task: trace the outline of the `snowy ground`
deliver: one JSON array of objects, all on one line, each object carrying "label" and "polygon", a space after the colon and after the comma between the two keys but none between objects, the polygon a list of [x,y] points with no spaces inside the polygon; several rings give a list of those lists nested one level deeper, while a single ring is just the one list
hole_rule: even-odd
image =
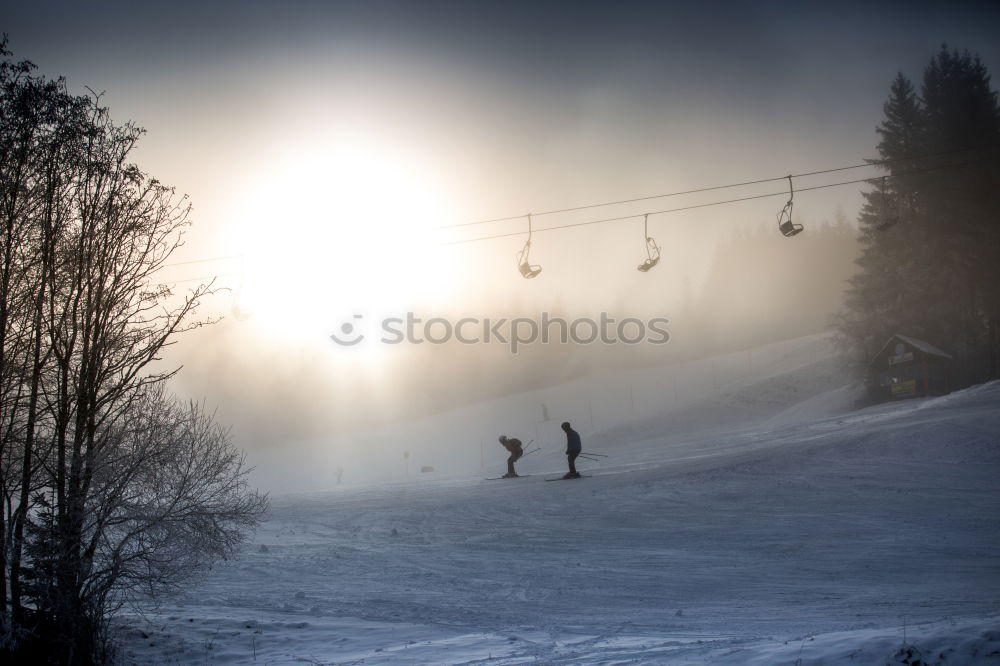
[{"label": "snowy ground", "polygon": [[[264,664],[807,664],[1000,663],[1000,382],[947,396],[851,411],[855,390],[810,384],[811,392],[799,390],[812,372],[761,370],[737,391],[731,387],[684,407],[584,435],[585,448],[612,456],[603,464],[584,463],[592,478],[545,483],[564,469],[558,446],[549,446],[518,465],[525,478],[487,482],[478,474],[275,497],[271,516],[239,559],[216,567],[192,594],[149,608],[120,633],[132,661],[143,664],[259,663]],[[718,415],[700,429],[684,426],[682,414]]]}]

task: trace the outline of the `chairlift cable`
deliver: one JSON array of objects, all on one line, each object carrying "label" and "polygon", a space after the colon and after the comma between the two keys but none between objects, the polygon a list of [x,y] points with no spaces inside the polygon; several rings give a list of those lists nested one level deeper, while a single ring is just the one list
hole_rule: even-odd
[{"label": "chairlift cable", "polygon": [[[671,213],[774,197],[789,194],[785,191],[762,194],[686,206],[645,212],[553,226],[533,230],[534,234],[563,229],[636,219],[645,215],[655,215]],[[962,166],[973,162],[967,161],[955,164],[943,165],[883,176],[864,178],[799,188],[799,192],[810,191],[861,183],[870,183],[881,178],[895,178]],[[519,231],[439,243],[443,246],[454,245],[523,235],[524,231]],[[779,180],[789,178],[785,176]]]},{"label": "chairlift cable", "polygon": [[229,273],[215,274],[192,278],[187,278],[179,280],[156,280],[155,283],[160,284],[173,285],[199,281],[216,279],[226,277],[231,277],[239,275],[239,273],[231,272]]},{"label": "chairlift cable", "polygon": [[[597,208],[671,197],[774,182],[786,179],[789,175],[699,188],[612,201],[556,209],[533,213],[535,217]],[[956,149],[883,160],[871,160],[851,165],[817,170],[790,175],[795,178],[800,178],[868,167],[878,167],[904,161],[910,161],[981,150],[981,146],[973,148]],[[457,228],[520,219],[525,215],[521,214],[434,227],[430,230],[439,230]],[[1000,147],[995,145],[988,148]]]},{"label": "chairlift cable", "polygon": [[233,255],[228,255],[212,257],[187,261],[169,263],[162,266],[163,268],[175,266],[187,265],[234,259],[242,258],[246,255],[240,254],[235,254]]},{"label": "chairlift cable", "polygon": [[[557,209],[528,214],[535,217],[657,199],[719,190],[778,181],[790,177],[786,176],[754,180],[600,203]],[[976,147],[921,154],[883,160],[871,160],[857,164],[789,175],[793,177],[807,177],[867,167],[877,167],[904,161],[911,161],[980,150],[984,147]],[[688,206],[564,225],[542,228],[538,232],[637,218],[641,215],[655,215],[778,196],[784,192],[777,192]],[[964,162],[954,165],[943,165],[926,169],[802,188],[798,191],[806,191],[873,181],[879,178],[892,178],[955,166],[961,166],[970,162]],[[458,228],[517,219],[527,216],[523,214],[434,227],[432,231]],[[232,254],[164,264],[162,268],[244,258],[245,254]],[[506,233],[442,243],[440,245],[452,245],[522,235],[524,231]],[[193,278],[170,282],[177,283],[196,281],[205,278]],[[984,148],[990,149],[1000,147],[993,145]],[[228,276],[236,273],[223,274]]]}]

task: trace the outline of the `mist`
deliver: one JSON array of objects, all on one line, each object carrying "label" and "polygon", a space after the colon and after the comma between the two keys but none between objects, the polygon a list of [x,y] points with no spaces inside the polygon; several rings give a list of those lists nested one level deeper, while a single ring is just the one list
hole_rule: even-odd
[{"label": "mist", "polygon": [[[211,405],[247,451],[312,466],[318,450],[369,480],[398,465],[400,438],[428,452],[445,440],[461,451],[532,420],[502,400],[536,411],[544,393],[589,378],[598,385],[615,372],[672,365],[826,331],[840,307],[858,250],[854,238],[863,184],[801,192],[795,200],[795,220],[807,229],[800,238],[782,239],[774,222],[786,199],[784,181],[551,214],[539,213],[852,165],[872,156],[887,85],[899,69],[915,69],[952,31],[992,65],[1000,58],[988,22],[971,10],[925,10],[901,17],[890,7],[806,11],[793,5],[725,6],[726,21],[696,5],[635,4],[616,13],[591,2],[529,8],[437,2],[307,5],[309,21],[264,3],[200,7],[197,20],[144,29],[109,5],[93,14],[63,5],[54,26],[42,32],[28,11],[11,14],[12,44],[48,70],[67,74],[71,87],[104,90],[112,108],[148,128],[138,157],[157,177],[192,195],[196,215],[185,245],[162,277],[179,285],[212,275],[219,290],[198,314],[223,321],[183,336],[162,362],[184,367],[171,388],[179,395]],[[409,313],[427,319],[600,318],[669,319],[668,344],[530,344],[514,354],[506,344],[379,344],[343,349],[329,337],[359,314],[368,326]],[[80,48],[74,21],[84,21],[97,35],[124,21],[134,26],[115,51]],[[537,279],[522,280],[514,261],[526,238],[526,213],[534,213],[531,261],[543,268]],[[635,269],[647,257],[642,214],[685,207],[690,210],[650,215],[648,232],[662,250],[659,264],[646,274]],[[795,179],[799,189],[851,179],[834,174]],[[353,179],[358,154],[371,160],[363,193]],[[551,413],[579,418],[579,395]],[[621,396],[588,397],[599,414]],[[773,196],[727,205],[696,206],[766,194]],[[139,52],[150,65],[138,69],[126,55]],[[470,409],[458,428],[446,415]],[[267,468],[260,466],[259,483],[270,486]]]}]

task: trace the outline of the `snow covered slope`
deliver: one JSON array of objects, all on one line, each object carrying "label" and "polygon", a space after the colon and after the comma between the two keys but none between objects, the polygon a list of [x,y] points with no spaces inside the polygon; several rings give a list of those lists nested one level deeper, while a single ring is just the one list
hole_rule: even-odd
[{"label": "snow covered slope", "polygon": [[[678,424],[684,412],[670,409],[584,436],[585,449],[610,454],[607,463],[585,463],[592,478],[546,483],[543,478],[564,471],[558,450],[527,457],[518,468],[527,478],[489,482],[472,475],[278,497],[269,520],[239,559],[214,569],[196,591],[146,612],[121,634],[135,663],[510,664],[809,664],[998,663],[1000,646],[1000,382],[935,399],[915,400],[851,411],[852,390],[824,387],[814,371],[798,377],[792,364],[769,378],[748,377],[746,387],[728,386],[751,405],[718,415],[715,427],[687,432]],[[703,401],[692,401],[694,408],[712,414]]]}]

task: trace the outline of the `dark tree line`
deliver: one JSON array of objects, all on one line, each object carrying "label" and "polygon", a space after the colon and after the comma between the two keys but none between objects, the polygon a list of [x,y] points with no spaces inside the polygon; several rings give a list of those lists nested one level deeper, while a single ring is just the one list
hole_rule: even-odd
[{"label": "dark tree line", "polygon": [[857,274],[852,278],[845,308],[838,318],[840,344],[854,367],[863,368],[895,332],[915,336],[946,350],[955,357],[955,378],[960,386],[1000,377],[1000,109],[986,68],[976,56],[943,48],[925,68],[920,90],[902,73],[893,81],[879,128],[878,154],[886,175],[869,190],[859,219],[861,251]]},{"label": "dark tree line", "polygon": [[181,243],[190,208],[184,198],[138,169],[129,158],[143,131],[130,124],[115,124],[97,96],[70,95],[64,81],[38,76],[30,63],[12,61],[4,40],[0,47],[0,334],[0,656],[35,663],[84,664],[106,660],[104,626],[109,615],[133,594],[174,588],[213,558],[231,555],[266,507],[266,498],[247,487],[244,462],[228,436],[199,405],[182,405],[165,393],[164,382],[176,372],[157,363],[159,353],[177,334],[202,323],[192,317],[197,304],[212,290],[205,284],[179,295],[157,282],[156,273]]}]

